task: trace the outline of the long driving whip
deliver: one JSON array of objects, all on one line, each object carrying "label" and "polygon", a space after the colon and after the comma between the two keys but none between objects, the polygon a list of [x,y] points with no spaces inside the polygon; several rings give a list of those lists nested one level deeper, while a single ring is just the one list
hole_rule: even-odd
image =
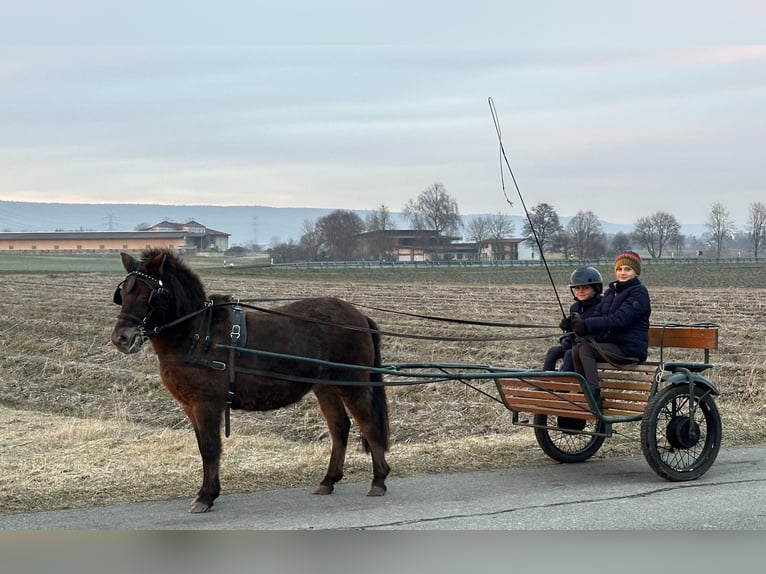
[{"label": "long driving whip", "polygon": [[501,131],[495,105],[492,97],[488,97],[488,102],[499,142],[501,183],[503,193],[508,204],[513,207],[513,205],[506,192],[503,171],[503,161],[509,172],[534,238],[542,261],[546,270],[547,274],[563,316],[567,316],[545,257],[542,244],[539,239],[530,215],[528,211],[503,146]]}]

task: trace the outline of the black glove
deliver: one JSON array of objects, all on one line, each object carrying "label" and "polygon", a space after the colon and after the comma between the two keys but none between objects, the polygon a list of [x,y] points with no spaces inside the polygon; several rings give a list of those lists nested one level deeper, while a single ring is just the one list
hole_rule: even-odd
[{"label": "black glove", "polygon": [[568,334],[563,336],[558,340],[562,349],[567,350],[571,349],[574,345],[575,339],[574,335]]},{"label": "black glove", "polygon": [[570,333],[568,332],[572,332],[572,323],[570,317],[564,317],[559,324],[560,329],[565,332]]},{"label": "black glove", "polygon": [[572,313],[572,328],[575,334],[581,337],[585,336],[587,332],[587,328],[582,318],[579,313]]}]

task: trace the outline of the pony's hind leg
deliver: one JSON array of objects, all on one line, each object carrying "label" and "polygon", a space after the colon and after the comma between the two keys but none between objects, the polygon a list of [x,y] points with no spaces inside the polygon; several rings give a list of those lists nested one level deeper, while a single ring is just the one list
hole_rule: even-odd
[{"label": "pony's hind leg", "polygon": [[388,449],[389,433],[389,422],[385,392],[382,387],[374,387],[370,389],[355,389],[345,398],[346,406],[359,427],[365,449],[371,455],[373,470],[373,480],[367,496],[383,496],[387,490],[385,480],[391,470],[385,458],[385,453]]},{"label": "pony's hind leg", "polygon": [[350,420],[345,410],[343,403],[337,395],[326,389],[318,389],[314,391],[327,424],[331,440],[331,454],[327,472],[325,476],[313,493],[325,495],[333,492],[335,483],[342,479],[350,427]]}]

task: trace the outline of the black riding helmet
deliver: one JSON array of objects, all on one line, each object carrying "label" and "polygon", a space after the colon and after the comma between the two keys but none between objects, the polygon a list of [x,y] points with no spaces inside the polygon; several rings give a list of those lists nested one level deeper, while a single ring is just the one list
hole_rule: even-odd
[{"label": "black riding helmet", "polygon": [[573,271],[570,277],[569,287],[574,297],[574,287],[579,286],[589,285],[593,286],[597,295],[603,292],[603,280],[599,271],[591,266],[579,267]]}]

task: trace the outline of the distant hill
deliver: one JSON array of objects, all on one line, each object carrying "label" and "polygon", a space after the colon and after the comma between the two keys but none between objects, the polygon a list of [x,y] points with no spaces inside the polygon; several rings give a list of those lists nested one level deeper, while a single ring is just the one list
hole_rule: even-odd
[{"label": "distant hill", "polygon": [[[21,202],[0,200],[0,232],[77,231],[125,231],[134,230],[141,226],[149,226],[164,220],[183,222],[193,219],[209,228],[230,234],[229,245],[272,244],[293,240],[297,242],[301,234],[301,226],[305,220],[313,221],[332,212],[336,208],[282,208],[258,206],[169,205],[155,204],[85,204]],[[632,224],[617,224],[601,221],[604,231],[611,234],[621,231],[628,233],[633,230]],[[683,233],[688,236],[700,236],[706,231],[705,225],[682,225]],[[518,236],[523,228],[524,218],[516,215],[511,216]],[[399,214],[391,214],[398,219],[397,225],[407,227]],[[364,219],[371,211],[353,210]],[[561,222],[564,226],[572,217],[561,217]],[[466,220],[474,215],[464,215]]]},{"label": "distant hill", "polygon": [[229,246],[286,242],[290,239],[298,240],[304,219],[315,220],[333,211],[333,209],[305,208],[277,208],[261,206],[162,205],[158,204],[89,204],[43,203],[0,201],[0,231],[131,231],[140,226],[149,226],[164,220],[179,222],[195,220],[209,228],[230,234]]}]

